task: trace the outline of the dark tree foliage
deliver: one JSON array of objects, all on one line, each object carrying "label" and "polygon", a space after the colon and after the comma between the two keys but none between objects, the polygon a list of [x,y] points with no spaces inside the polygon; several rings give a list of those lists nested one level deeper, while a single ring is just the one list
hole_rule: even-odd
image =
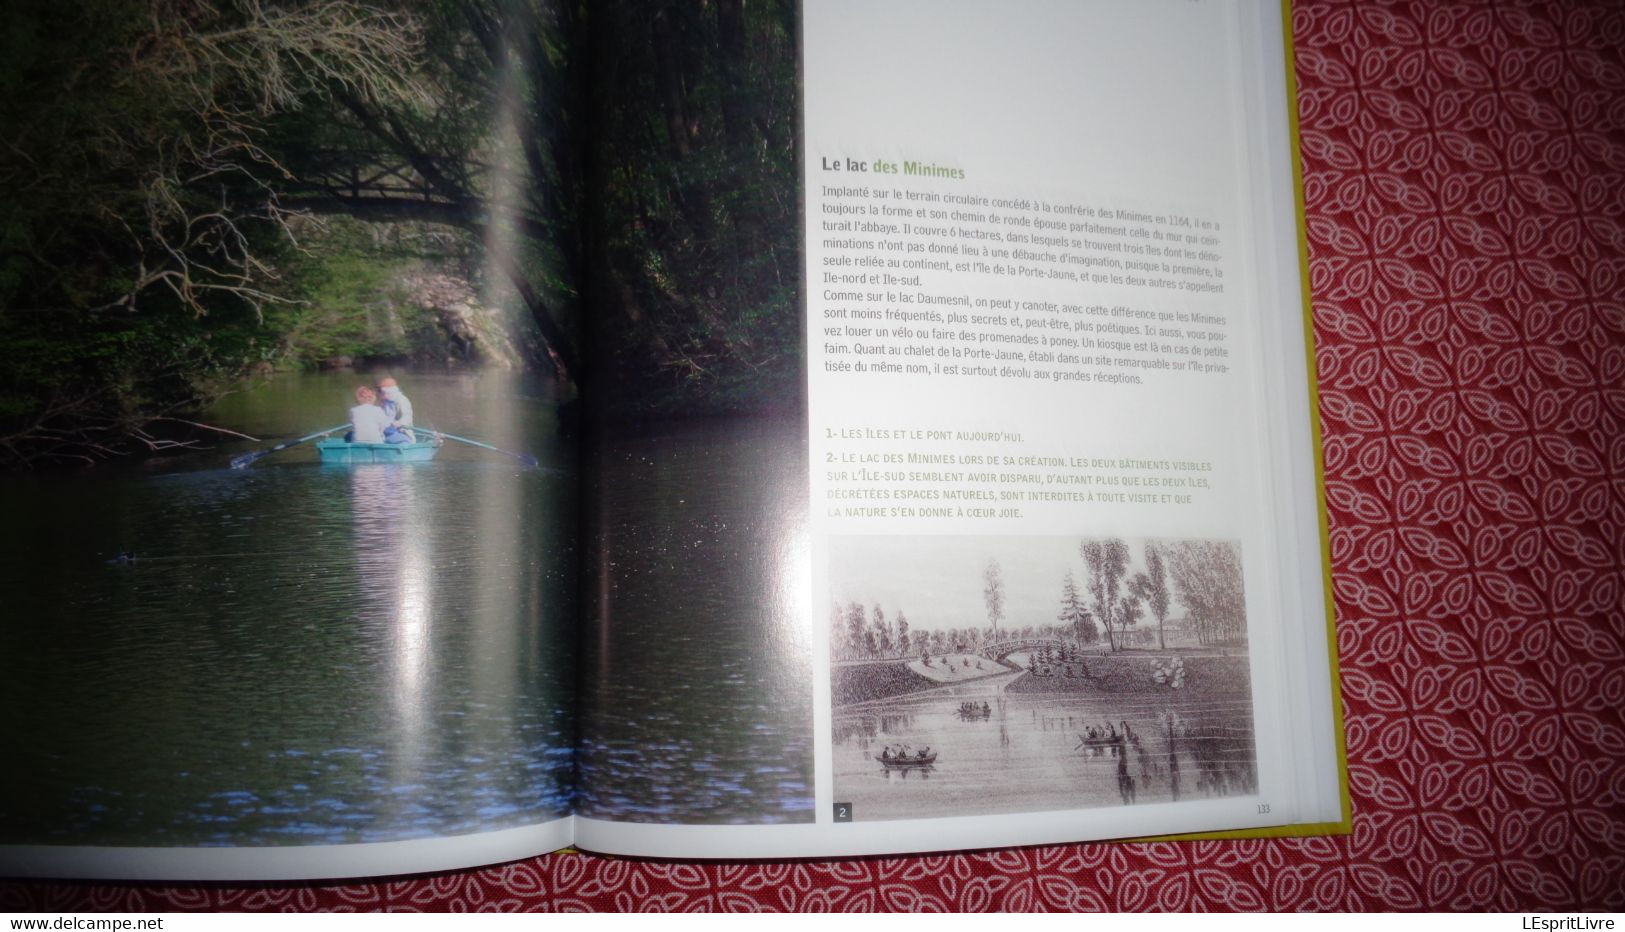
[{"label": "dark tree foliage", "polygon": [[849,604],[847,611],[847,626],[848,630],[847,645],[857,656],[871,656],[873,651],[873,636],[867,624],[867,616],[864,607],[858,602],[854,601]]},{"label": "dark tree foliage", "polygon": [[1068,571],[1064,578],[1060,612],[1057,619],[1072,636],[1082,643],[1093,643],[1099,638],[1091,613],[1085,604],[1072,572]]},{"label": "dark tree foliage", "polygon": [[[1088,588],[1093,602],[1094,612],[1105,627],[1108,641],[1113,651],[1119,648],[1121,641],[1114,634],[1114,623],[1122,621],[1127,604],[1120,594],[1120,587],[1128,568],[1130,557],[1126,544],[1120,539],[1087,540],[1080,544],[1080,552],[1089,575]],[[1117,628],[1126,628],[1126,623],[1120,623]]]},{"label": "dark tree foliage", "polygon": [[1243,574],[1239,547],[1230,541],[1181,541],[1168,548],[1167,561],[1169,574],[1188,612],[1200,644],[1207,645],[1245,640],[1247,632]]},{"label": "dark tree foliage", "polygon": [[261,329],[261,312],[290,298],[279,290],[278,253],[289,248],[285,213],[266,182],[282,173],[263,131],[267,123],[339,85],[363,99],[389,99],[409,90],[399,74],[417,55],[418,37],[407,18],[347,1],[271,9],[247,2],[204,3],[199,0],[86,0],[74,3],[20,0],[8,5],[0,42],[0,285],[0,466],[92,461],[131,449],[172,446],[154,425],[208,395],[209,385],[275,353],[276,336]]},{"label": "dark tree foliage", "polygon": [[793,0],[662,3],[610,0],[592,5],[592,214],[589,238],[597,384],[617,413],[799,410],[802,349],[798,144],[798,13]]},{"label": "dark tree foliage", "polygon": [[[252,366],[289,363],[285,338],[306,306],[313,239],[294,235],[308,219],[334,215],[454,230],[488,280],[506,280],[536,326],[537,361],[564,382],[593,378],[606,397],[637,414],[800,408],[801,352],[796,4],[790,0],[672,3],[548,0],[90,0],[75,3],[17,0],[0,38],[0,348],[0,466],[98,458],[156,444],[149,430],[158,418],[188,412]],[[584,352],[583,317],[598,340]]]},{"label": "dark tree foliage", "polygon": [[1166,649],[1164,626],[1170,607],[1170,593],[1163,559],[1160,551],[1155,545],[1147,544],[1144,550],[1146,571],[1134,574],[1129,586],[1131,593],[1143,602],[1157,621],[1158,649]]},{"label": "dark tree foliage", "polygon": [[545,0],[396,0],[395,4],[422,32],[424,49],[418,81],[428,92],[416,98],[370,99],[341,87],[315,105],[285,117],[270,129],[290,174],[278,187],[285,207],[318,213],[346,213],[364,220],[439,223],[467,231],[481,243],[488,266],[514,287],[544,341],[548,364],[565,380],[579,376],[579,284],[584,268],[583,191],[585,16],[575,4]]}]

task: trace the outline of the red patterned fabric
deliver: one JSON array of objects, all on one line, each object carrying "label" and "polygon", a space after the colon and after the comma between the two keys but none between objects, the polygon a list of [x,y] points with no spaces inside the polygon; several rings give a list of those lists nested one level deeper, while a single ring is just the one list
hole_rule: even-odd
[{"label": "red patterned fabric", "polygon": [[0,906],[150,910],[424,909],[428,910],[1049,909],[1625,909],[1625,267],[1625,5],[1299,2],[1293,24],[1339,635],[1355,823],[1352,837],[1225,842],[1073,845],[946,856],[784,864],[675,864],[561,854],[464,873],[379,883],[281,887],[0,884]]}]

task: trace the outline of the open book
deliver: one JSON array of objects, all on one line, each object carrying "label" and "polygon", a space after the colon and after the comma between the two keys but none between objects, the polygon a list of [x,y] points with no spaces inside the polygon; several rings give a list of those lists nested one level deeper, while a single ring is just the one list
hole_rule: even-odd
[{"label": "open book", "polygon": [[[610,1],[579,22],[564,10],[469,3],[424,5],[417,40],[488,66],[489,96],[466,103],[466,70],[427,62],[410,107],[362,85],[314,95],[304,128],[415,149],[344,174],[330,164],[358,150],[334,145],[287,157],[279,203],[416,235],[461,223],[489,285],[519,309],[547,376],[393,363],[263,378],[206,412],[210,422],[260,439],[82,476],[7,480],[6,621],[0,871],[44,875],[263,879],[419,872],[490,863],[575,845],[599,853],[694,858],[843,856],[1216,832],[1336,833],[1348,825],[1286,46],[1281,8],[1220,0],[1115,3],[808,0],[664,7]],[[404,445],[343,436],[377,420],[367,392],[387,371],[409,402]],[[425,141],[463,113],[492,123],[458,177]],[[474,212],[446,193],[454,182],[486,203]]]}]

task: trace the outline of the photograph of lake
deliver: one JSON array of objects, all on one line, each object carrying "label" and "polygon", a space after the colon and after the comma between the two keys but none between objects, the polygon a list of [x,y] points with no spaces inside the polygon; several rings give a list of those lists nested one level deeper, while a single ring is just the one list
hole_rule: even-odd
[{"label": "photograph of lake", "polygon": [[659,10],[617,0],[593,5],[587,107],[594,116],[589,152],[598,184],[591,189],[594,301],[582,320],[591,379],[585,391],[584,573],[578,814],[588,819],[655,824],[765,825],[813,822],[813,680],[807,578],[808,471],[801,217],[800,5],[790,0]]},{"label": "photograph of lake", "polygon": [[0,844],[271,846],[392,841],[530,826],[571,813],[641,822],[777,823],[812,820],[810,624],[805,587],[806,452],[800,195],[799,5],[781,0],[661,13],[635,2],[438,2],[197,5],[170,17],[132,0],[31,5],[17,12],[7,116],[25,128],[0,155],[15,192],[0,274],[0,490],[8,533],[1,544],[0,689]]},{"label": "photograph of lake", "polygon": [[830,566],[835,798],[859,821],[1075,809],[1255,793],[1257,773],[1239,545],[1225,541],[1071,537],[849,536],[832,543]]},{"label": "photograph of lake", "polygon": [[807,484],[804,423],[798,418],[687,419],[657,428],[621,429],[605,436],[600,460],[592,468],[593,609],[584,635],[579,814],[591,818],[646,823],[765,824],[813,821],[812,695],[810,641],[804,599]]},{"label": "photograph of lake", "polygon": [[[536,456],[537,467],[467,444],[445,442],[428,463],[324,464],[309,443],[232,470],[230,458],[268,445],[238,440],[157,460],[112,464],[82,475],[0,476],[0,504],[10,527],[0,547],[0,583],[8,594],[0,638],[8,672],[0,680],[0,799],[0,843],[173,846],[325,844],[413,839],[531,825],[567,814],[572,794],[577,470],[573,446],[561,436],[557,402],[544,380],[498,369],[464,373],[391,369],[415,408],[416,424],[476,435],[492,445]],[[354,389],[375,377],[346,371],[283,374],[230,396],[207,412],[212,424],[259,437],[295,437],[345,420]]]}]

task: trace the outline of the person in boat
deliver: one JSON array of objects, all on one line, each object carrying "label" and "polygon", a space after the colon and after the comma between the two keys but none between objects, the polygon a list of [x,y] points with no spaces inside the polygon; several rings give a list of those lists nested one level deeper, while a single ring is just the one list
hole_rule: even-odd
[{"label": "person in boat", "polygon": [[928,746],[918,751],[916,755],[917,759],[927,759],[930,755],[930,750]]},{"label": "person in boat", "polygon": [[893,759],[893,755],[890,746],[886,746],[883,750],[881,757],[882,761],[889,761]]},{"label": "person in boat", "polygon": [[378,381],[378,393],[380,397],[380,406],[390,417],[395,427],[405,435],[407,442],[412,442],[415,438],[413,434],[413,407],[408,397],[404,395],[394,378],[386,375]]},{"label": "person in boat", "polygon": [[410,442],[403,437],[398,441],[387,441],[385,432],[394,426],[389,416],[377,404],[377,395],[373,388],[364,385],[356,388],[354,396],[358,404],[349,409],[349,415],[351,430],[345,437],[346,441],[356,443]]}]

